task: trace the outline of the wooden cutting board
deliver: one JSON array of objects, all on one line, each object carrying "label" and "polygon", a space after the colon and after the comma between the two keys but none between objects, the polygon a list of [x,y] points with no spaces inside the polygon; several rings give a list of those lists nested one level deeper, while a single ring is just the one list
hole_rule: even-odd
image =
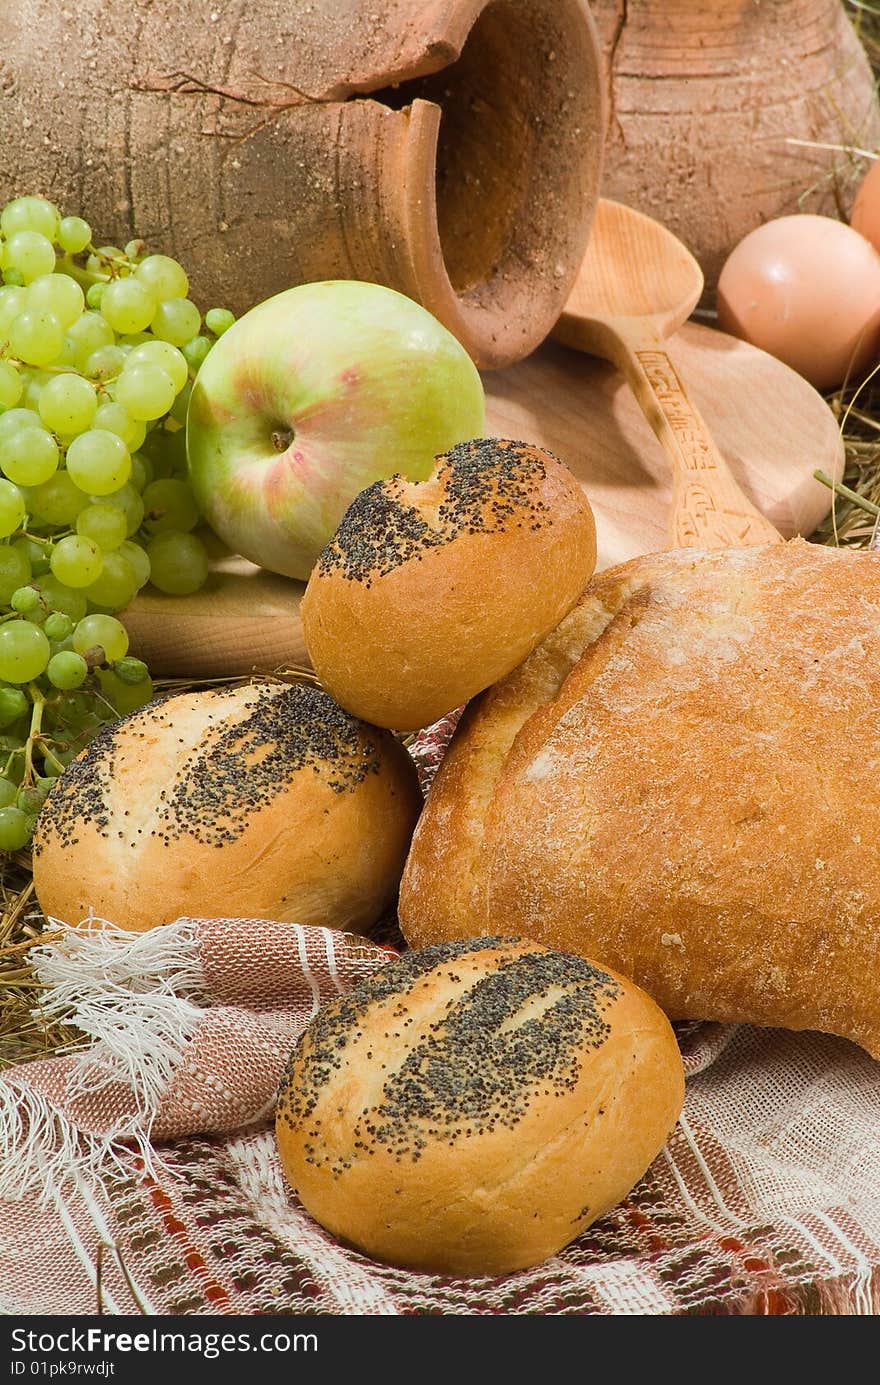
[{"label": "wooden cutting board", "polygon": [[[527,440],[549,448],[571,467],[590,499],[596,514],[600,568],[665,547],[672,480],[666,458],[624,381],[611,366],[549,342],[530,358],[511,368],[484,376],[489,434]],[[810,533],[830,509],[831,492],[812,477],[819,466],[838,479],[843,469],[843,449],[836,421],[824,401],[802,378],[765,353],[717,331],[688,323],[667,347],[743,490],[786,537]],[[206,679],[308,664],[298,611],[304,585],[260,570],[242,559],[223,553],[218,544],[213,574],[205,588],[192,597],[176,598],[143,592],[126,614],[133,652],[146,659],[155,675]]]}]

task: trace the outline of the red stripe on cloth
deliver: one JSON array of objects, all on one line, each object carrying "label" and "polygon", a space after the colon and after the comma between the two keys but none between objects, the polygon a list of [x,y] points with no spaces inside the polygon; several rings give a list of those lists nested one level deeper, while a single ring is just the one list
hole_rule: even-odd
[{"label": "red stripe on cloth", "polygon": [[171,1199],[154,1178],[144,1173],[142,1160],[138,1157],[132,1160],[138,1168],[151,1202],[161,1216],[166,1232],[180,1244],[185,1265],[198,1277],[207,1300],[214,1305],[226,1305],[229,1313],[234,1316],[238,1312],[232,1305],[232,1297],[228,1289],[214,1277],[203,1257],[193,1243],[183,1222],[175,1215]]},{"label": "red stripe on cloth", "polygon": [[[723,1250],[731,1251],[737,1255],[746,1271],[752,1275],[757,1274],[775,1279],[779,1279],[779,1274],[768,1261],[755,1254],[754,1250],[734,1236],[727,1235],[719,1238],[718,1243]],[[781,1290],[768,1286],[762,1286],[759,1291],[752,1310],[755,1315],[791,1315],[793,1308],[790,1300]]]}]

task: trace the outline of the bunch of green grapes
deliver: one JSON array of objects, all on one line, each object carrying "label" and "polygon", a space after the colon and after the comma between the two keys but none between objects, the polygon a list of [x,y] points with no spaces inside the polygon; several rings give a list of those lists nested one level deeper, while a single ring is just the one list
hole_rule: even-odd
[{"label": "bunch of green grapes", "polygon": [[212,309],[204,317],[188,296],[188,275],[176,260],[148,252],[143,242],[95,248],[89,224],[80,217],[65,217],[42,196],[11,200],[0,212],[0,757],[0,852],[25,846],[50,784],[106,719],[132,711],[153,696],[147,665],[129,656],[126,629],[116,617],[147,582],[168,594],[192,594],[206,581],[209,560],[194,530],[201,518],[186,477],[185,415],[194,377],[214,342],[234,321],[227,309]]}]

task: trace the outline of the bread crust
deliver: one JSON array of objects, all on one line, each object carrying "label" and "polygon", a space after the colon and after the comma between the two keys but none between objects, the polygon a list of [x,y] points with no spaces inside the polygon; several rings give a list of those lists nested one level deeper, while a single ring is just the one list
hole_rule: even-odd
[{"label": "bread crust", "polygon": [[412,945],[508,928],[621,970],[647,989],[671,1017],[744,1022],[839,1033],[880,1057],[880,762],[870,749],[880,707],[880,556],[796,544],[714,553],[675,552],[638,559],[600,576],[555,633],[511,677],[471,706],[441,769],[415,837],[402,883],[400,907],[403,930]]},{"label": "bread crust", "polygon": [[537,1263],[564,1246],[625,1195],[659,1152],[682,1107],[684,1080],[680,1054],[668,1021],[646,994],[621,977],[522,940],[497,938],[409,953],[321,1013],[297,1047],[281,1086],[275,1131],[285,1171],[308,1211],[334,1234],[379,1259],[417,1269],[460,1274],[498,1274]]},{"label": "bread crust", "polygon": [[75,924],[92,914],[138,932],[184,915],[263,917],[363,931],[393,903],[411,833],[421,804],[416,774],[406,750],[391,736],[350,719],[320,690],[302,685],[252,684],[184,694],[151,704],[103,731],[55,784],[39,819],[34,844],[34,880],[39,903],[46,914]]},{"label": "bread crust", "polygon": [[312,573],[302,604],[304,634],[312,663],[323,684],[344,707],[373,724],[406,731],[426,726],[510,672],[559,622],[580,597],[596,565],[595,524],[587,499],[567,468],[542,449],[505,440],[478,439],[439,457],[429,480],[413,484],[398,476],[373,484],[357,498]]}]

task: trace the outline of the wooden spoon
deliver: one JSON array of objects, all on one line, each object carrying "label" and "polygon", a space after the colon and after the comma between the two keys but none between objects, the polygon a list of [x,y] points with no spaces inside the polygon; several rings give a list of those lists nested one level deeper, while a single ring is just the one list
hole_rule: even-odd
[{"label": "wooden spoon", "polygon": [[673,493],[670,541],[673,547],[735,547],[783,541],[781,535],[744,495],[722,457],[666,351],[664,341],[686,321],[701,296],[704,281],[701,267],[683,244],[660,223],[624,205],[603,199],[599,203],[591,239],[576,282],[553,334],[567,345],[611,361],[623,372],[654,431],[673,463]]}]

